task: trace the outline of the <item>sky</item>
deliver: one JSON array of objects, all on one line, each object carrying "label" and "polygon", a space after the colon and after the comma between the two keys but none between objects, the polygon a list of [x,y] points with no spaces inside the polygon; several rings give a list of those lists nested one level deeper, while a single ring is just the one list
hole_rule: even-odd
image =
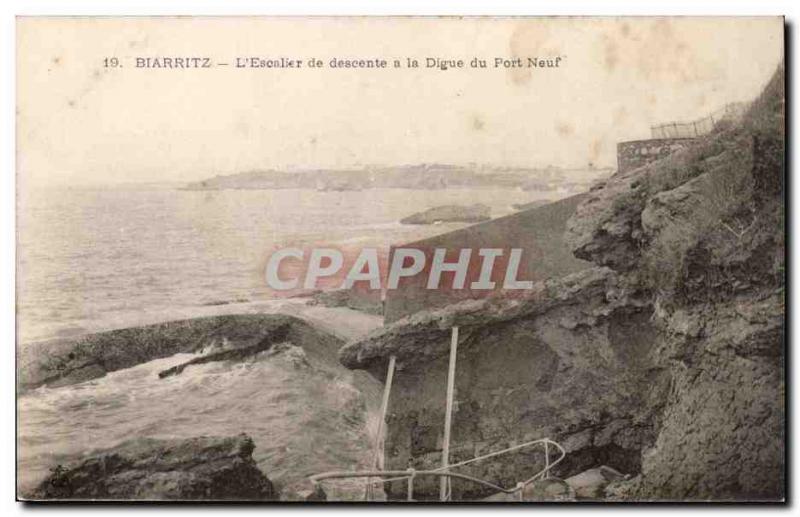
[{"label": "sky", "polygon": [[[649,137],[651,124],[698,119],[730,102],[752,100],[764,86],[784,55],[782,18],[263,18],[128,18],[19,18],[17,24],[17,175],[19,184],[34,186],[176,181],[183,182],[256,169],[340,168],[429,162],[534,167],[616,166],[616,142]],[[204,69],[135,68],[136,57],[190,57],[230,64]],[[305,62],[300,69],[235,68],[236,57],[295,58]],[[494,58],[562,57],[558,68],[493,68]],[[388,59],[387,69],[331,69],[327,63],[333,58]],[[424,67],[426,57],[465,60],[465,68],[444,70]],[[468,67],[473,56],[488,60],[486,70]],[[320,69],[307,68],[308,58],[319,58],[327,65]],[[104,67],[104,59],[117,57],[122,67]],[[421,61],[418,70],[405,67],[408,57]],[[393,68],[395,58],[405,66]]]}]

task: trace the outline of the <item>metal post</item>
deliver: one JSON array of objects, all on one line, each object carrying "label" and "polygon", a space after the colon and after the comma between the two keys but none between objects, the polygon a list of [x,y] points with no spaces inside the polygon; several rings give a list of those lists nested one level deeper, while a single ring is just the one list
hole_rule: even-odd
[{"label": "metal post", "polygon": [[413,468],[408,468],[409,475],[407,485],[407,501],[413,501],[413,487],[415,475],[415,472]]},{"label": "metal post", "polygon": [[545,448],[545,463],[546,463],[545,467],[544,478],[547,479],[549,478],[550,461],[549,458],[549,443],[550,442],[546,441],[544,442]]},{"label": "metal post", "polygon": [[[452,415],[455,373],[458,339],[458,326],[452,328],[447,385],[445,422],[444,431],[442,459],[442,467],[446,473],[449,462],[449,455]],[[440,501],[446,501],[448,495],[447,490],[449,478],[443,475],[440,480]]]},{"label": "metal post", "polygon": [[[379,470],[383,467],[380,463],[380,452],[384,445],[383,435],[390,394],[392,385],[396,362],[396,356],[390,356],[389,362],[382,400],[377,432],[376,440],[373,458],[373,467]],[[367,494],[368,500],[372,500],[373,492],[373,482],[368,478],[368,483]]]},{"label": "metal post", "polygon": [[389,360],[389,362],[382,400],[380,414],[380,419],[378,425],[376,445],[375,447],[374,454],[373,466],[379,469],[383,467],[379,464],[380,448],[383,444],[383,431],[384,429],[386,416],[396,363],[396,358],[393,354]]}]

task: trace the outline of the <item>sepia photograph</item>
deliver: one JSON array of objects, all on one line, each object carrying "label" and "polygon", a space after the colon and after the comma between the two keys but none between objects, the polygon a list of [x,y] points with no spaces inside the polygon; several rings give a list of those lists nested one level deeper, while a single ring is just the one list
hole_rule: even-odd
[{"label": "sepia photograph", "polygon": [[787,499],[786,206],[786,21],[778,16],[48,16],[16,17],[15,172],[15,461],[17,501],[32,503],[187,502],[432,504],[581,503],[785,503]]}]

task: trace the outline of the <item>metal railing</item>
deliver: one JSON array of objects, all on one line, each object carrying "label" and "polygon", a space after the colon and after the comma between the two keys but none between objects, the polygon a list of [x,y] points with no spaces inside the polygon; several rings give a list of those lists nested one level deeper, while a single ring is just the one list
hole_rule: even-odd
[{"label": "metal railing", "polygon": [[710,133],[716,126],[720,122],[724,120],[737,120],[742,117],[748,105],[745,103],[729,103],[707,116],[693,121],[685,122],[672,122],[651,126],[651,135],[653,139],[676,138],[695,138]]},{"label": "metal railing", "polygon": [[[309,478],[316,490],[322,481],[334,479],[355,478],[368,478],[367,484],[368,488],[374,485],[406,480],[407,484],[407,501],[413,501],[414,481],[416,477],[437,477],[449,480],[455,478],[478,484],[502,493],[518,495],[518,499],[522,501],[523,491],[527,485],[541,478],[546,479],[549,475],[549,471],[564,459],[566,452],[562,446],[549,438],[542,438],[466,460],[461,462],[430,470],[416,470],[412,468],[405,470],[334,471],[314,475]],[[532,476],[510,488],[503,487],[489,481],[468,475],[450,471],[452,469],[519,450],[536,445],[544,446],[545,458],[545,467]],[[554,461],[550,462],[550,449],[551,445],[560,453]],[[445,500],[451,500],[452,493],[450,489]],[[371,500],[369,495],[372,491],[367,489],[367,501]],[[372,478],[385,478],[376,481]]]}]

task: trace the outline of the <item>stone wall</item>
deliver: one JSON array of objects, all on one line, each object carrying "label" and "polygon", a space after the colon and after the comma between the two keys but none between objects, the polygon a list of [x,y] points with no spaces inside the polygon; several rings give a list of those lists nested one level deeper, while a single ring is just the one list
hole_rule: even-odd
[{"label": "stone wall", "polygon": [[617,153],[618,171],[623,172],[635,169],[663,158],[678,150],[691,145],[694,140],[693,138],[664,138],[662,139],[652,139],[621,142],[617,144]]},{"label": "stone wall", "polygon": [[[567,274],[587,268],[589,263],[575,258],[563,242],[563,236],[567,221],[585,195],[577,195],[553,203],[423,240],[399,246],[405,248],[414,248],[424,250],[429,265],[435,248],[445,248],[452,251],[447,256],[447,261],[456,261],[459,249],[470,248],[474,259],[470,266],[470,273],[478,272],[480,267],[478,252],[479,248],[502,248],[507,258],[510,248],[523,248],[518,279],[536,281]],[[496,273],[492,279],[498,283],[495,290],[469,290],[469,283],[477,278],[468,277],[465,288],[461,290],[443,289],[426,289],[429,266],[416,276],[402,279],[397,289],[387,291],[384,310],[385,322],[389,323],[421,310],[444,306],[461,300],[487,297],[498,293],[502,285],[503,257],[499,257],[496,264]],[[442,277],[441,287],[451,285],[453,273],[445,273]],[[390,262],[394,252],[393,248],[390,252]]]},{"label": "stone wall", "polygon": [[[602,463],[630,475],[640,473],[642,449],[651,446],[655,437],[653,416],[669,391],[662,371],[654,368],[650,355],[658,336],[651,322],[653,311],[626,291],[609,269],[595,268],[574,273],[563,279],[548,281],[545,287],[518,301],[492,299],[464,303],[397,322],[359,344],[350,344],[340,351],[341,360],[346,366],[364,368],[381,380],[386,371],[386,354],[396,355],[397,363],[387,417],[386,467],[393,470],[435,468],[441,461],[450,325],[460,326],[450,460],[454,463],[528,441],[548,437],[562,444],[568,454],[553,474],[565,478]],[[545,465],[542,448],[531,448],[463,467],[457,470],[509,488],[532,476]],[[453,498],[459,501],[486,497],[491,492],[473,483],[453,480]],[[415,484],[415,498],[422,499],[438,497],[438,480],[420,477]],[[387,486],[389,498],[404,499],[406,484],[400,482]]]}]

